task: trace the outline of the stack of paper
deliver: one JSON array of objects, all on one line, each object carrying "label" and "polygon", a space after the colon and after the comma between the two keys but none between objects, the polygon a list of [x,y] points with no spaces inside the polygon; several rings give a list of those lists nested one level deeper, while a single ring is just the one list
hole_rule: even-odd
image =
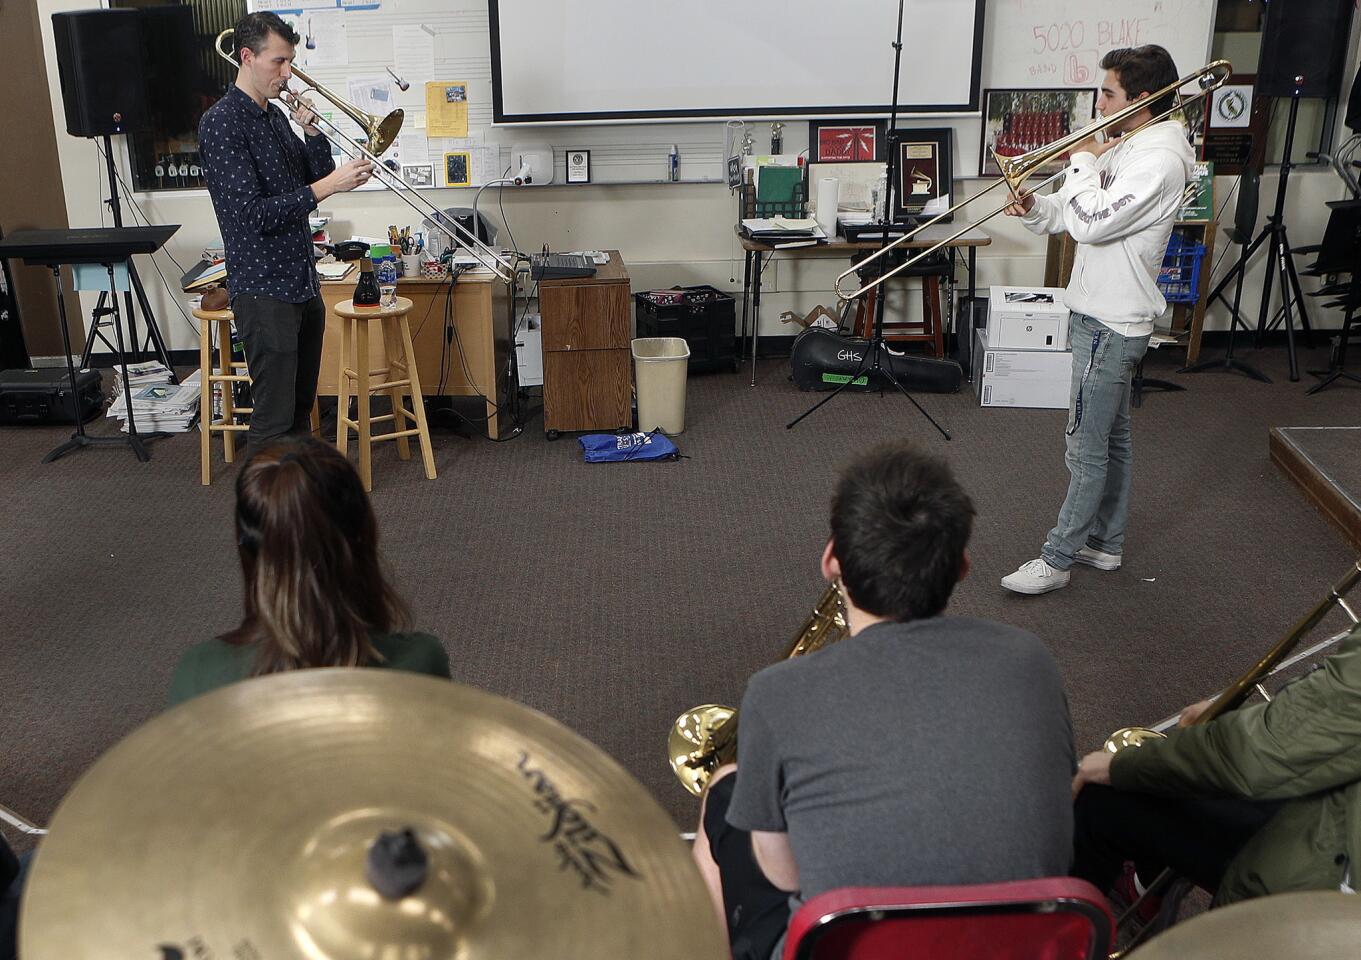
[{"label": "stack of paper", "polygon": [[[170,373],[167,368],[156,362],[127,365],[128,380],[131,393],[133,414],[139,432],[159,431],[177,433],[189,431],[198,417],[200,397],[200,371],[196,371],[179,384],[170,383]],[[127,406],[121,381],[121,370],[115,367],[115,396],[108,409],[107,417],[125,420],[122,431],[129,432],[126,422]]]},{"label": "stack of paper", "polygon": [[800,244],[809,244],[827,240],[825,232],[819,227],[815,219],[805,218],[796,219],[776,216],[772,218],[761,218],[745,219],[741,221],[742,233],[754,240],[775,245]]}]

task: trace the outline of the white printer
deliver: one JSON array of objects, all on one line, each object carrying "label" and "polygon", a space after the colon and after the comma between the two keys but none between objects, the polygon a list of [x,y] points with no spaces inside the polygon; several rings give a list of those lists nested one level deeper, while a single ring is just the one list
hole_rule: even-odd
[{"label": "white printer", "polygon": [[1068,349],[1068,310],[1063,303],[1064,290],[1060,288],[1033,287],[991,286],[988,319],[988,346],[992,348],[1063,351]]}]

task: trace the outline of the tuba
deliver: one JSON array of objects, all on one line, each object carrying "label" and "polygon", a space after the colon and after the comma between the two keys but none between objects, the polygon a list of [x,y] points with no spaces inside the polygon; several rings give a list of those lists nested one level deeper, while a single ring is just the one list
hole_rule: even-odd
[{"label": "tuba", "polygon": [[[705,704],[685,711],[674,721],[668,740],[668,751],[671,767],[684,788],[695,796],[701,795],[713,773],[720,767],[735,761],[737,747],[738,709],[720,704]],[[834,582],[826,587],[809,617],[787,647],[781,659],[805,655],[846,638],[848,631],[846,612],[839,584]]]}]

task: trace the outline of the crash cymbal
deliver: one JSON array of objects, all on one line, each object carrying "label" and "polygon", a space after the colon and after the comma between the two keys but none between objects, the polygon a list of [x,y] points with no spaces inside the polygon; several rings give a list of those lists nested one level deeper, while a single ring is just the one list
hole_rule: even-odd
[{"label": "crash cymbal", "polygon": [[1289,957],[1293,960],[1328,960],[1356,956],[1361,946],[1361,896],[1329,891],[1314,891],[1276,895],[1249,900],[1200,914],[1165,931],[1128,955],[1133,960],[1236,960],[1246,957],[1278,958]]},{"label": "crash cymbal", "polygon": [[33,865],[22,904],[20,954],[27,960],[92,958],[382,960],[554,958],[726,958],[728,946],[711,901],[674,824],[640,784],[602,751],[552,719],[504,698],[443,680],[385,669],[299,670],[238,683],[195,699],[151,720],[101,757],[60,804]]}]

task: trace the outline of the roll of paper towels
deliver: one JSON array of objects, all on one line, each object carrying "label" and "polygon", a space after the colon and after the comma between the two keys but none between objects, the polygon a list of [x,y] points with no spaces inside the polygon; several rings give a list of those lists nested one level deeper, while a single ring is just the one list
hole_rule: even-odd
[{"label": "roll of paper towels", "polygon": [[839,192],[839,182],[837,178],[824,177],[818,179],[815,200],[815,218],[819,226],[829,239],[834,237],[836,233]]}]

